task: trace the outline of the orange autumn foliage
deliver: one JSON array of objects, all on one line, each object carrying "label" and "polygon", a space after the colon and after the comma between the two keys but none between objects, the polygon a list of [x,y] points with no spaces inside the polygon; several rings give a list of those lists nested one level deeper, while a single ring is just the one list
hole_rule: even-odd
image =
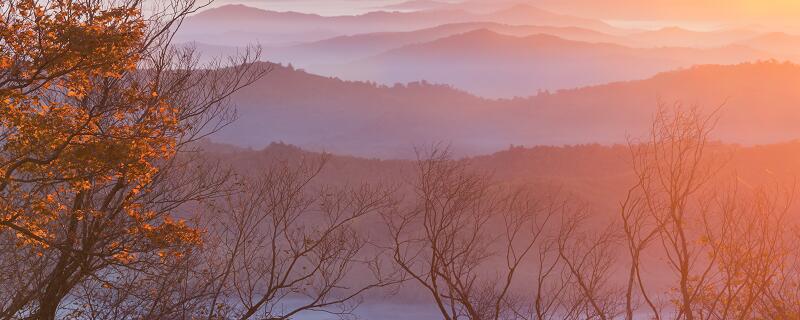
[{"label": "orange autumn foliage", "polygon": [[105,225],[129,225],[129,236],[138,237],[140,230],[148,229],[145,237],[112,245],[98,241],[91,243],[96,254],[129,263],[133,258],[134,246],[158,246],[166,248],[199,242],[198,231],[181,222],[154,213],[141,203],[159,169],[158,164],[175,156],[177,140],[183,130],[180,121],[180,110],[159,92],[159,78],[136,77],[146,39],[146,23],[136,6],[103,7],[82,1],[62,0],[43,2],[32,0],[11,0],[0,7],[10,13],[0,17],[0,132],[0,232],[13,231],[19,244],[46,249],[55,246],[60,250],[69,250],[78,236],[75,225],[87,224],[81,236],[104,239]]}]

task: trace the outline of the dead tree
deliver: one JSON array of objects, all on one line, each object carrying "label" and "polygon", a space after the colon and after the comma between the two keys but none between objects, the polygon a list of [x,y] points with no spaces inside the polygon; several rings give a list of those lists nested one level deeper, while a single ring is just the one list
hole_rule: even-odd
[{"label": "dead tree", "polygon": [[207,244],[208,278],[213,287],[202,311],[207,319],[288,319],[307,311],[327,312],[342,315],[349,314],[366,291],[391,285],[396,281],[382,264],[381,254],[372,247],[357,226],[368,222],[373,217],[393,204],[391,189],[366,185],[340,188],[312,186],[314,180],[323,168],[326,160],[317,161],[305,161],[298,166],[279,161],[266,169],[261,177],[241,178],[238,192],[220,201],[209,203]]},{"label": "dead tree", "polygon": [[[394,263],[402,269],[412,282],[424,288],[445,319],[508,319],[557,317],[564,310],[562,297],[567,291],[557,278],[564,274],[563,261],[558,248],[566,250],[566,243],[556,241],[550,229],[566,208],[562,202],[533,197],[531,192],[523,188],[493,185],[488,176],[476,173],[464,161],[452,160],[447,150],[436,149],[419,157],[415,170],[412,198],[397,210],[384,216],[390,231]],[[519,278],[520,270],[529,270],[531,261],[539,253],[538,279],[532,300],[526,290],[518,290],[520,286],[527,288],[530,284]]]},{"label": "dead tree", "polygon": [[[730,156],[711,145],[709,136],[718,118],[715,113],[705,116],[695,108],[684,108],[679,105],[671,108],[659,107],[648,140],[631,144],[636,183],[630,190],[621,207],[624,237],[630,261],[625,298],[625,319],[633,319],[636,312],[648,312],[652,318],[699,319],[747,319],[760,317],[757,305],[763,304],[766,294],[775,283],[781,283],[781,264],[790,256],[787,232],[787,217],[793,193],[782,186],[770,192],[735,179],[729,184],[720,175]],[[645,252],[659,256],[667,262],[661,273],[670,272],[661,279],[646,279],[642,270],[655,267],[653,262],[646,263],[642,257]],[[670,282],[670,288],[656,288],[655,282]],[[742,184],[750,190],[741,191]]]}]

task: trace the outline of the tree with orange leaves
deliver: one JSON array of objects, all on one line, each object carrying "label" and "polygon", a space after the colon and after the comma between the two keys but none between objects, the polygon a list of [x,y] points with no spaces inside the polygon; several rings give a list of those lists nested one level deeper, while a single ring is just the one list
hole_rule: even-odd
[{"label": "tree with orange leaves", "polygon": [[0,3],[0,240],[3,248],[0,259],[5,274],[0,277],[0,318],[54,319],[75,287],[89,280],[111,285],[103,276],[110,267],[139,268],[145,263],[159,263],[180,255],[200,242],[200,231],[172,215],[181,204],[222,192],[220,178],[214,171],[198,170],[181,154],[191,149],[191,143],[230,122],[232,114],[225,102],[229,95],[260,77],[265,70],[251,63],[256,56],[249,51],[224,68],[219,64],[198,68],[191,49],[176,49],[169,44],[178,22],[199,7],[192,0],[173,0],[149,17],[143,16],[141,0],[104,1],[86,0],[11,0]]}]

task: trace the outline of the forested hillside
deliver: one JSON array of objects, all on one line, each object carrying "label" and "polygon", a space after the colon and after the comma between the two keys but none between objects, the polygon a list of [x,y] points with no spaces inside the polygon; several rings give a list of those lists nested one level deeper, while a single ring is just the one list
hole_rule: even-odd
[{"label": "forested hillside", "polygon": [[483,99],[445,86],[426,83],[386,86],[363,82],[352,82],[310,74],[300,70],[274,65],[272,72],[254,84],[233,96],[240,118],[213,138],[220,142],[260,148],[274,141],[280,141],[308,148],[349,154],[386,157],[409,157],[409,151],[415,145],[439,142],[452,143],[455,151],[464,154],[479,154],[503,149],[510,144],[530,146],[593,143],[613,144],[627,142],[627,137],[643,134],[658,105],[679,103],[711,110],[721,107],[722,115],[716,132],[717,137],[727,142],[749,144],[789,141],[798,136],[800,129],[795,124],[800,118],[795,109],[800,102],[800,94],[793,86],[800,81],[800,65],[776,62],[760,62],[728,66],[706,65],[660,74],[647,79],[552,92],[544,92],[532,97],[504,100]]}]

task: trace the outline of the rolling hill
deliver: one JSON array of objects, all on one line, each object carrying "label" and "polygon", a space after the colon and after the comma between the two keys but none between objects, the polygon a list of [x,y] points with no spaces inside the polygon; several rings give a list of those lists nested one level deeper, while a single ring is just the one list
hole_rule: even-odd
[{"label": "rolling hill", "polygon": [[[507,185],[525,185],[540,191],[544,194],[558,192],[563,196],[570,196],[591,205],[591,212],[604,217],[615,217],[620,203],[634,182],[634,173],[630,166],[630,149],[625,145],[606,146],[594,144],[561,146],[512,147],[496,152],[464,158],[474,170],[491,174],[492,178]],[[780,181],[792,184],[800,174],[800,141],[756,146],[740,146],[725,144],[711,144],[708,149],[729,158],[726,162],[728,171],[720,174],[719,179],[728,180],[735,174],[740,182],[750,187],[764,184],[769,185]],[[398,159],[389,160],[334,154],[329,154],[329,164],[320,172],[317,183],[323,185],[342,185],[363,183],[382,184],[394,184],[407,181],[415,170],[413,161]],[[204,155],[220,160],[243,174],[253,174],[277,161],[288,161],[295,163],[318,160],[322,154],[281,143],[273,143],[259,150],[245,149],[205,142],[202,147]]]},{"label": "rolling hill", "polygon": [[634,45],[637,43],[622,36],[616,36],[578,27],[561,27],[510,25],[491,22],[471,22],[465,23],[448,24],[430,28],[405,32],[381,32],[360,34],[349,36],[341,36],[319,41],[292,46],[267,48],[264,52],[266,60],[295,64],[313,69],[314,65],[345,63],[366,58],[408,45],[424,43],[455,35],[483,29],[505,35],[520,36],[525,36],[537,34],[547,34],[571,40],[595,43],[601,42]]},{"label": "rolling hill", "polygon": [[629,135],[638,136],[644,133],[659,101],[669,104],[678,101],[703,108],[715,108],[724,102],[716,137],[731,143],[756,144],[786,141],[800,137],[800,111],[800,91],[796,90],[796,83],[800,83],[800,66],[786,63],[763,62],[735,65],[707,65],[659,74],[651,78],[540,94],[534,97],[505,100],[484,99],[448,87],[423,83],[389,87],[363,82],[352,82],[315,75],[285,67],[276,67],[272,73],[234,96],[233,101],[238,107],[240,118],[214,137],[221,142],[260,148],[274,141],[282,141],[307,148],[356,155],[384,157],[409,157],[412,146],[435,142],[449,142],[462,154],[486,153],[505,148],[509,145],[559,145],[589,143],[624,143]]},{"label": "rolling hill", "polygon": [[739,42],[740,44],[752,47],[761,50],[785,54],[795,56],[800,56],[800,36],[792,35],[781,32],[774,32],[761,35]]},{"label": "rolling hill", "polygon": [[462,10],[432,10],[408,12],[398,12],[376,11],[360,15],[346,16],[324,16],[291,12],[278,12],[258,9],[241,5],[227,5],[203,11],[188,18],[184,23],[177,39],[184,42],[195,41],[217,45],[240,46],[256,42],[266,45],[284,44],[288,42],[300,43],[325,39],[340,35],[350,35],[368,32],[391,32],[410,31],[447,24],[471,22],[493,22],[517,25],[526,25],[531,24],[552,26],[577,27],[612,33],[621,31],[600,21],[559,14],[524,5],[489,13],[473,13]]},{"label": "rolling hill", "polygon": [[708,49],[686,48],[634,48],[608,43],[592,43],[568,40],[545,34],[538,34],[522,37],[505,35],[484,29],[452,36],[420,44],[413,44],[345,65],[323,67],[316,67],[313,71],[328,75],[334,75],[350,80],[375,81],[388,84],[425,80],[437,83],[445,83],[485,97],[510,97],[531,95],[540,90],[553,90],[644,78],[656,73],[698,64],[731,64],[773,58],[777,56],[743,46],[730,46]]}]

